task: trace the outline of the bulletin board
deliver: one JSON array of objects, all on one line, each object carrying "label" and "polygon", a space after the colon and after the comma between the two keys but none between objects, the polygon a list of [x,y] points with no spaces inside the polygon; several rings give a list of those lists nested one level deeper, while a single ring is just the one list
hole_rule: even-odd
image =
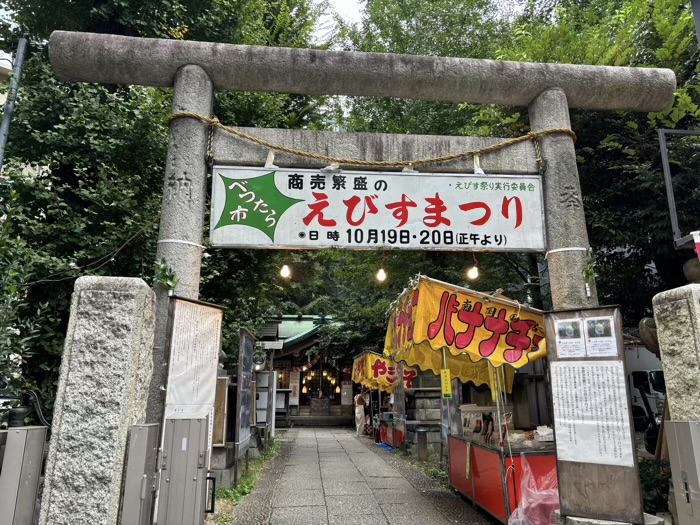
[{"label": "bulletin board", "polygon": [[602,307],[593,309],[560,311],[549,313],[545,316],[548,358],[550,363],[550,390],[553,407],[561,515],[643,524],[643,511],[630,399],[622,338],[622,317],[618,307]]}]

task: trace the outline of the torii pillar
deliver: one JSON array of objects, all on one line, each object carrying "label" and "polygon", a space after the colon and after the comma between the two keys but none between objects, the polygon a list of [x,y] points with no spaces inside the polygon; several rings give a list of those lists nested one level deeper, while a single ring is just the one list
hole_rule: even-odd
[{"label": "torii pillar", "polygon": [[[249,46],[170,40],[146,39],[108,35],[56,31],[50,37],[49,50],[52,66],[59,80],[175,88],[174,112],[191,111],[210,116],[213,89],[258,92],[273,92],[312,95],[380,96],[423,100],[528,106],[532,129],[570,128],[569,108],[596,110],[660,111],[670,106],[676,85],[674,72],[667,69],[610,67],[528,63],[467,59]],[[589,247],[573,142],[570,136],[550,135],[539,139],[548,165],[544,178],[545,223],[551,288],[554,309],[588,308],[598,305],[595,283],[585,281],[583,274]],[[158,253],[179,277],[176,294],[197,298],[201,258],[206,176],[206,125],[198,121],[181,119],[171,125]],[[159,314],[156,323],[155,366],[163,371],[165,334],[165,290],[158,290]],[[152,386],[150,419],[157,422],[162,412],[161,388],[165,379],[159,374]],[[610,489],[591,479],[591,505],[603,508]],[[429,144],[431,137],[418,138]],[[587,518],[585,508],[578,515]]]}]

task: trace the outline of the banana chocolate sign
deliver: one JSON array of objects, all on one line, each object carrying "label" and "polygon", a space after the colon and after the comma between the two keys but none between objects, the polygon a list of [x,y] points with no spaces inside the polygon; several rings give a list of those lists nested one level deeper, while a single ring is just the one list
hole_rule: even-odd
[{"label": "banana chocolate sign", "polygon": [[530,362],[546,355],[543,312],[511,301],[440,282],[421,276],[416,284],[402,295],[392,311],[385,341],[384,355],[391,358],[396,362],[404,362],[409,366],[415,366],[424,371],[430,370],[438,376],[442,368],[449,368],[453,376],[463,381],[488,382],[488,370],[482,370],[487,363],[494,367],[519,368]]}]

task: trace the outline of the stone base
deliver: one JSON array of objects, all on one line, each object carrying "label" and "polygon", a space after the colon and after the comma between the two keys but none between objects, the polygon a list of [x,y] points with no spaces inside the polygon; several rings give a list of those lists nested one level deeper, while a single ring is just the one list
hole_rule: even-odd
[{"label": "stone base", "polygon": [[217,488],[229,488],[233,486],[235,476],[234,476],[236,468],[238,469],[238,474],[237,479],[241,479],[245,466],[245,457],[243,457],[238,465],[232,465],[228,468],[222,469],[214,469],[210,470],[210,475],[216,477],[216,484]]},{"label": "stone base", "polygon": [[[558,525],[633,525],[628,522],[624,522],[575,517],[568,516],[562,517],[559,510],[555,510],[555,520]],[[644,525],[664,525],[664,519],[656,516],[644,513]]]}]

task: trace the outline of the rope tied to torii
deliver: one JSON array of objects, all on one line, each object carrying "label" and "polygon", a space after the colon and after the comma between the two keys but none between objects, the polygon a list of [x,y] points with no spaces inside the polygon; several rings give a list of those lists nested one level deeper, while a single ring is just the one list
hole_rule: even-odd
[{"label": "rope tied to torii", "polygon": [[243,139],[268,148],[277,151],[340,165],[372,166],[379,167],[411,167],[420,165],[446,162],[467,157],[472,157],[496,151],[526,141],[533,141],[536,153],[536,159],[541,171],[544,163],[538,141],[539,137],[556,134],[564,134],[570,136],[575,142],[576,134],[568,128],[555,128],[533,132],[476,150],[466,151],[449,155],[406,161],[370,161],[357,159],[339,158],[287,147],[267,141],[223,124],[215,117],[211,118],[194,112],[178,112],[168,117],[168,124],[179,118],[191,118],[207,123],[212,131],[217,128]]}]

